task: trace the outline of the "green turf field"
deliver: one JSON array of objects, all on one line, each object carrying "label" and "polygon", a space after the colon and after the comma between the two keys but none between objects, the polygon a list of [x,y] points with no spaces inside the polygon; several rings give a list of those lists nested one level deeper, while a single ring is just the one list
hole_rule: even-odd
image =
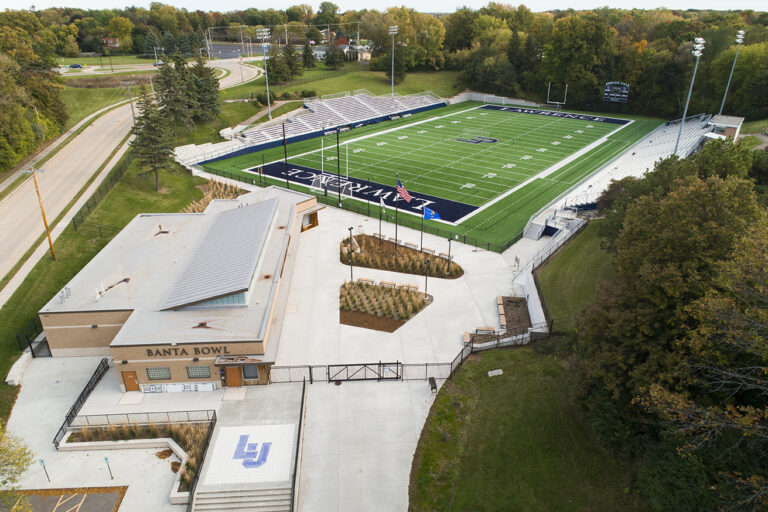
[{"label": "green turf field", "polygon": [[[434,226],[501,247],[521,231],[532,214],[617,156],[658,125],[662,121],[625,116],[631,123],[622,125],[547,116],[480,109],[481,103],[465,102],[413,115],[407,118],[370,125],[342,133],[338,162],[335,134],[288,145],[289,163],[334,173],[339,169],[343,175],[380,184],[394,186],[396,174],[412,195],[426,194],[478,207],[473,213],[453,224],[439,223]],[[266,162],[282,160],[284,150],[280,147],[202,165],[207,171],[231,173],[252,180],[254,175],[246,171]],[[373,206],[370,213],[378,216],[378,210]]]}]

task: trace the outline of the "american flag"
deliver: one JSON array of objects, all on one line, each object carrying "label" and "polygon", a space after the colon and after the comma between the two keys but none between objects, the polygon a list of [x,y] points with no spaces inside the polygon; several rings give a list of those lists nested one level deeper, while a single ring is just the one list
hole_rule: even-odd
[{"label": "american flag", "polygon": [[398,178],[397,180],[397,185],[396,189],[399,196],[402,197],[405,201],[409,203],[412,199],[412,197],[406,189],[402,184]]}]

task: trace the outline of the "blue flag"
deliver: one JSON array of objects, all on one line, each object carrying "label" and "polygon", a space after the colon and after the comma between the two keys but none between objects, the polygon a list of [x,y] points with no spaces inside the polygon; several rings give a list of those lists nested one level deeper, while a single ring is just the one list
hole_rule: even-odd
[{"label": "blue flag", "polygon": [[424,209],[423,218],[428,220],[431,219],[441,219],[440,215],[437,212],[426,207],[424,207]]}]

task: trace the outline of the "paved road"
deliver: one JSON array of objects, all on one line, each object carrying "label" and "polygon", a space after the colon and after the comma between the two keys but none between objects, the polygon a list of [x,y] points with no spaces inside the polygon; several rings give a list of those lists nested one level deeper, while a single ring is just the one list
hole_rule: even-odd
[{"label": "paved road", "polygon": [[[101,116],[62,149],[43,166],[46,172],[38,175],[40,189],[49,223],[55,219],[124,138],[129,134],[132,124],[130,104],[125,104]],[[0,277],[5,276],[44,231],[39,205],[32,180],[28,180],[0,202],[0,271]],[[212,61],[214,67],[227,69],[231,72],[219,82],[222,88],[238,85],[242,80],[249,81],[259,76],[260,70],[250,66],[242,66],[235,60]]]}]

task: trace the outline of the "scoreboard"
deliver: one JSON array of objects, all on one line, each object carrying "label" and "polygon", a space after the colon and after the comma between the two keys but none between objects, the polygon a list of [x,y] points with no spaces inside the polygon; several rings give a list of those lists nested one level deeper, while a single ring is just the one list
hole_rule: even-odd
[{"label": "scoreboard", "polygon": [[626,103],[628,100],[628,96],[630,85],[624,82],[615,81],[613,82],[606,82],[604,88],[603,97],[603,101],[622,103]]}]

